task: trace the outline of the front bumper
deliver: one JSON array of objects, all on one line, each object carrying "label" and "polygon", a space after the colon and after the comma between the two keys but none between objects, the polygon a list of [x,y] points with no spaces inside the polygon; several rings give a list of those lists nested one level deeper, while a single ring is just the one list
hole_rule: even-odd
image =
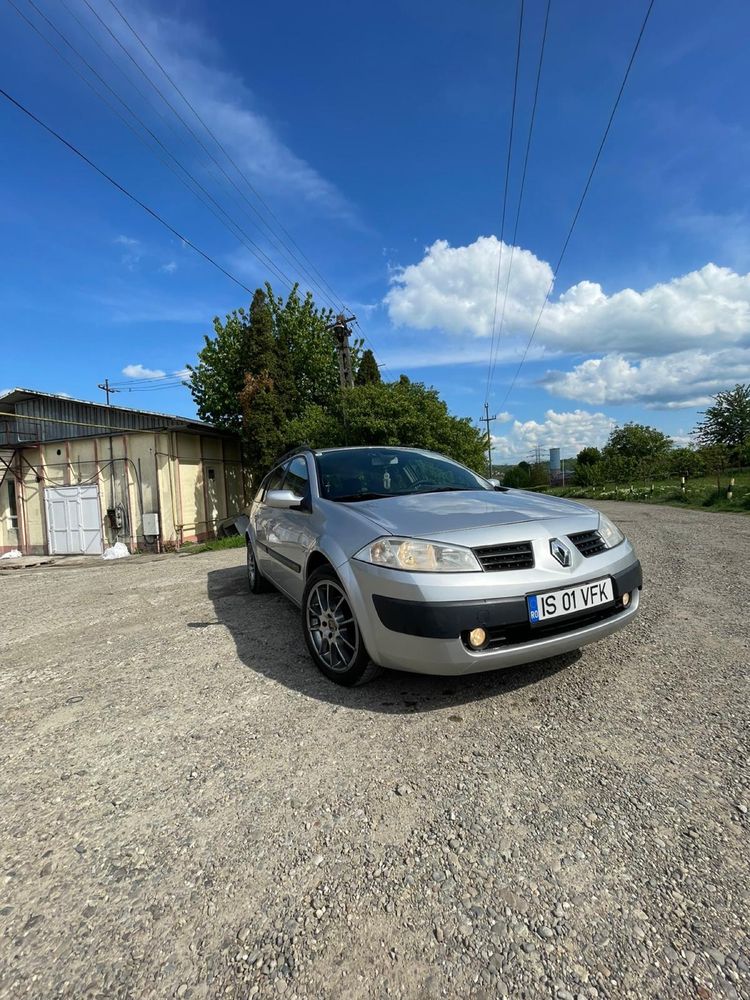
[{"label": "front bumper", "polygon": [[[447,573],[440,581],[432,574],[398,573],[352,560],[348,566],[348,588],[366,646],[373,660],[382,666],[422,673],[450,675],[464,674],[511,667],[565,653],[602,638],[624,627],[637,613],[642,582],[641,567],[628,541],[615,549],[583,561],[557,581],[541,581],[534,571],[472,574],[450,575],[460,588],[451,588]],[[539,625],[529,624],[526,594],[608,577],[612,579],[616,605],[580,615],[571,615]],[[481,625],[491,637],[487,649],[471,650],[463,640],[467,632]],[[622,595],[630,595],[629,605],[623,608]]]}]

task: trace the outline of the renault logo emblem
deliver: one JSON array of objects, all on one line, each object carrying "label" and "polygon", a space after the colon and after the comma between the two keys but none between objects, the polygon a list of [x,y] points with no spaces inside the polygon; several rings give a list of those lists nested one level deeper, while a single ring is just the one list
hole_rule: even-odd
[{"label": "renault logo emblem", "polygon": [[569,567],[571,564],[571,552],[569,548],[557,538],[553,538],[550,542],[550,547],[551,553],[558,562],[564,567]]}]

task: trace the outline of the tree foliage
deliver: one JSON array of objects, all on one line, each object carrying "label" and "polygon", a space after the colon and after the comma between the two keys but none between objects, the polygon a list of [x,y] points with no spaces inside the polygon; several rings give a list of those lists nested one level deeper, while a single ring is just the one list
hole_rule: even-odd
[{"label": "tree foliage", "polygon": [[204,336],[204,348],[199,351],[197,365],[186,365],[189,372],[188,384],[200,419],[223,430],[240,432],[242,423],[239,396],[244,386],[245,374],[252,369],[252,335],[249,316],[242,307],[228,315],[223,324],[217,316],[213,321],[215,337]]},{"label": "tree foliage", "polygon": [[382,380],[378,364],[372,351],[369,348],[363,351],[355,377],[355,385],[366,385],[376,383],[380,383]]},{"label": "tree foliage", "polygon": [[664,457],[672,447],[672,440],[666,434],[651,426],[630,422],[616,428],[611,433],[603,451],[605,457],[617,457],[621,459],[637,463],[652,462]]},{"label": "tree foliage", "polygon": [[599,449],[593,446],[589,446],[583,448],[578,454],[576,458],[576,466],[590,466],[601,461],[601,453]]},{"label": "tree foliage", "polygon": [[700,444],[704,446],[722,445],[729,449],[733,457],[740,462],[747,461],[750,448],[750,384],[737,384],[734,389],[721,392],[714,397],[714,402],[703,414],[703,419],[697,426],[695,434]]},{"label": "tree foliage", "polygon": [[332,314],[317,309],[310,293],[302,300],[295,289],[286,300],[275,295],[269,285],[256,291],[249,309],[237,309],[222,321],[214,319],[214,337],[206,337],[195,366],[190,366],[189,384],[201,419],[223,429],[241,432],[246,466],[254,481],[264,473],[280,454],[299,443],[319,447],[349,444],[376,444],[414,446],[442,452],[481,472],[484,466],[482,436],[467,418],[453,417],[435,389],[402,377],[395,382],[383,383],[374,354],[356,342],[351,347],[356,386],[341,391],[335,342],[327,328]]},{"label": "tree foliage", "polygon": [[392,382],[374,382],[355,386],[343,392],[338,406],[327,409],[319,406],[309,407],[290,424],[290,445],[306,443],[313,447],[352,445],[375,445],[419,447],[443,453],[481,472],[485,465],[482,435],[467,418],[459,418],[451,415],[436,389],[411,381],[403,374],[398,381]]}]

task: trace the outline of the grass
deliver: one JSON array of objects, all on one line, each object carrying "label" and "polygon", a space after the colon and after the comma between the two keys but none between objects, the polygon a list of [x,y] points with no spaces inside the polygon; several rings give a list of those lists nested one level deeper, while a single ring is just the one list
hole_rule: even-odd
[{"label": "grass", "polygon": [[[750,471],[725,474],[721,478],[721,486],[717,488],[716,477],[706,476],[687,480],[684,493],[681,488],[680,480],[675,478],[650,481],[639,481],[624,485],[611,483],[595,487],[549,487],[544,491],[554,495],[578,499],[622,500],[727,512],[750,513]],[[735,479],[732,500],[727,495],[731,476]]]},{"label": "grass", "polygon": [[207,551],[212,551],[237,548],[244,548],[245,544],[245,538],[241,535],[233,535],[221,538],[208,540],[203,542],[195,543],[187,543],[180,547],[180,554],[196,554]]}]

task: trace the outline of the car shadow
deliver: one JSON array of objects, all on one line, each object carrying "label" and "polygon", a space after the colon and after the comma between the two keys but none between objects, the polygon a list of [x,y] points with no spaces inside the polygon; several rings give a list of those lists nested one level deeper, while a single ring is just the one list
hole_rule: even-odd
[{"label": "car shadow", "polygon": [[207,591],[216,615],[212,620],[187,622],[187,628],[199,629],[220,626],[227,628],[234,642],[239,660],[246,667],[307,696],[342,707],[389,714],[403,714],[440,710],[510,693],[520,688],[531,687],[575,663],[582,656],[578,651],[515,668],[455,677],[435,676],[388,670],[372,681],[360,687],[348,688],[332,683],[319,672],[310,659],[302,634],[299,610],[277,591],[262,595],[249,595],[245,569],[244,565],[209,571],[207,579]]}]

